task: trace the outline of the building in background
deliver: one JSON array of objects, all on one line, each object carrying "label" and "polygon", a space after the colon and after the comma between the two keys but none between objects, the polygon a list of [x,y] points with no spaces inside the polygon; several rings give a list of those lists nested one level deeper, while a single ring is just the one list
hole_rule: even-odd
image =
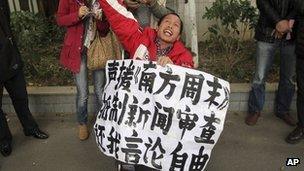
[{"label": "building in background", "polygon": [[60,0],[8,0],[11,12],[16,11],[24,10],[26,11],[30,11],[36,13],[40,12],[47,16],[48,17],[53,16],[55,13],[56,12],[59,1]]}]

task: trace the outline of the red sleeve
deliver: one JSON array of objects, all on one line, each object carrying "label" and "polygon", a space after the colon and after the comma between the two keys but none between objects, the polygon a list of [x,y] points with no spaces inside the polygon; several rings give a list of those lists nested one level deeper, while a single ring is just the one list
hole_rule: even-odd
[{"label": "red sleeve", "polygon": [[116,0],[99,0],[101,7],[109,22],[112,29],[126,50],[133,54],[138,46],[139,45],[139,41],[142,35],[142,33],[139,25],[137,21],[135,20],[133,15],[122,5]]},{"label": "red sleeve", "polygon": [[172,62],[176,65],[177,65],[189,68],[193,68],[194,66],[194,64],[192,56],[190,52],[186,50],[187,51],[182,52],[184,53],[179,54],[179,56],[171,57]]},{"label": "red sleeve", "polygon": [[191,52],[186,48],[182,42],[178,41],[176,41],[173,46],[173,48],[169,53],[168,55],[174,64],[177,65],[190,68],[193,68],[194,66],[193,58]]},{"label": "red sleeve", "polygon": [[60,0],[58,8],[56,20],[57,20],[57,24],[60,26],[71,26],[76,24],[80,22],[81,21],[78,16],[78,11],[70,13],[70,7],[69,0]]},{"label": "red sleeve", "polygon": [[187,51],[181,55],[177,61],[178,64],[176,65],[178,65],[189,68],[193,68],[194,66],[193,58],[190,52]]}]

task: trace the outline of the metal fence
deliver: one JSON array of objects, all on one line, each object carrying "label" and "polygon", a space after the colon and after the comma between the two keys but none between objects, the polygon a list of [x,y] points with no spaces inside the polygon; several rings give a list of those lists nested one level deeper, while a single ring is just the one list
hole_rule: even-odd
[{"label": "metal fence", "polygon": [[57,9],[57,5],[58,7],[59,0],[8,0],[10,9],[11,12],[16,11],[24,10],[29,11],[36,13],[40,12],[47,16],[47,17],[50,16],[54,15]]}]

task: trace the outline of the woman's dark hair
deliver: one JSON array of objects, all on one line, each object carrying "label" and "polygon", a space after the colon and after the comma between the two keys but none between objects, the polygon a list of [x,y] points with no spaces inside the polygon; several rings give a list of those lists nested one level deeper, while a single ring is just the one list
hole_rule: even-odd
[{"label": "woman's dark hair", "polygon": [[174,15],[178,17],[180,21],[181,24],[179,25],[181,26],[180,29],[180,35],[182,33],[183,29],[183,23],[180,17],[177,13],[173,12],[169,12],[171,13],[168,13],[160,18],[157,25],[160,26],[161,22],[163,21],[165,17],[171,14],[172,15]]}]

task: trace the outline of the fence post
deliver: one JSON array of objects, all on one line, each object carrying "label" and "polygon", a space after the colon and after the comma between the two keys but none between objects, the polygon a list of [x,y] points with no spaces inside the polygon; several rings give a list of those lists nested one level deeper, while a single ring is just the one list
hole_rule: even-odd
[{"label": "fence post", "polygon": [[194,66],[196,69],[199,65],[198,43],[197,33],[196,10],[196,5],[194,0],[189,0],[189,1],[183,4],[184,12],[184,17],[186,36],[186,45],[187,47],[191,47],[191,51],[194,53],[193,56]]}]

